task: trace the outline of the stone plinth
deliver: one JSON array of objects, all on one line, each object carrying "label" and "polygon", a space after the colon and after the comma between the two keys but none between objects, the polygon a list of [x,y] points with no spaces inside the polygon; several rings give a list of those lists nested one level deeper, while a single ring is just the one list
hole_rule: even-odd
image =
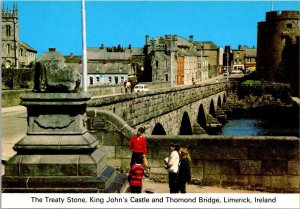
[{"label": "stone plinth", "polygon": [[125,189],[126,175],[116,172],[115,168],[107,165],[107,154],[97,147],[98,142],[96,138],[87,132],[86,123],[86,112],[87,102],[90,98],[87,93],[80,92],[78,93],[30,93],[23,97],[21,104],[27,107],[28,128],[26,136],[16,143],[13,149],[18,153],[7,162],[5,169],[5,174],[2,178],[2,191],[5,192],[120,192]]}]

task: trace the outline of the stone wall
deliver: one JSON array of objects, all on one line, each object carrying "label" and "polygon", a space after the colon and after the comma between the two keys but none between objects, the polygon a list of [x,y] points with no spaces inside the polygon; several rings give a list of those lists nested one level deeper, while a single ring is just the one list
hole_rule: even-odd
[{"label": "stone wall", "polygon": [[[193,180],[203,185],[232,186],[254,190],[261,190],[271,192],[300,192],[299,188],[300,180],[300,165],[299,138],[295,137],[273,136],[262,136],[258,137],[250,136],[229,137],[201,135],[183,136],[178,136],[168,135],[162,136],[146,135],[148,151],[147,155],[150,168],[150,178],[165,180],[167,179],[167,172],[163,167],[163,159],[169,155],[169,143],[175,142],[182,146],[187,146],[190,150],[192,158],[191,168]],[[102,120],[102,126],[97,129],[90,129],[90,133],[97,137],[99,141],[99,145],[108,155],[108,164],[120,168],[121,170],[128,171],[130,162],[131,152],[128,147],[128,141],[131,135],[135,134],[136,130],[132,129],[122,118],[108,111],[97,111],[98,119]],[[87,113],[92,116],[92,111]]]},{"label": "stone wall", "polygon": [[20,105],[21,100],[20,97],[21,97],[25,94],[32,91],[33,90],[2,90],[2,99],[1,97],[2,103],[2,107],[7,107],[16,106]]}]

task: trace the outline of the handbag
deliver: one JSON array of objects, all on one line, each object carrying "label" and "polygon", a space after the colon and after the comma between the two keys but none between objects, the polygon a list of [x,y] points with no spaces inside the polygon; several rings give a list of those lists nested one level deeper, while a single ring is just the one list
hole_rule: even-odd
[{"label": "handbag", "polygon": [[144,175],[145,177],[149,177],[150,175],[150,167],[148,167],[148,162],[146,156],[145,157],[144,155],[142,164],[144,167]]},{"label": "handbag", "polygon": [[143,163],[142,163],[144,167],[148,167],[148,162],[146,156],[144,156],[143,159]]}]

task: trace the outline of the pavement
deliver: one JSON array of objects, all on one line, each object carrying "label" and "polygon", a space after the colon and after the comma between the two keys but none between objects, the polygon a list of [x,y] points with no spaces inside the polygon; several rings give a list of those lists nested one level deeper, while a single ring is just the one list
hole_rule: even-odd
[{"label": "pavement", "polygon": [[[186,192],[189,193],[240,193],[264,193],[259,191],[247,190],[239,189],[232,187],[210,186],[204,186],[189,184],[187,184],[186,188]],[[169,188],[168,183],[166,183],[156,182],[148,178],[144,178],[143,180],[142,193],[169,193]]]},{"label": "pavement", "polygon": [[8,107],[2,108],[1,112],[3,113],[1,114],[6,113],[15,112],[26,111],[26,107],[24,106],[11,106],[13,107]]},{"label": "pavement", "polygon": [[[2,176],[5,172],[5,162],[10,158],[16,153],[13,149],[14,144],[24,137],[26,135],[27,125],[26,121],[27,119],[27,115],[26,108],[22,106],[13,106],[15,107],[2,108],[1,121],[2,126],[2,130],[1,132],[2,136],[1,141],[1,158],[2,162],[1,171]],[[262,193],[258,191],[244,190],[232,188],[226,188],[219,186],[204,186],[188,184],[187,187],[187,193]],[[156,182],[148,178],[144,178],[143,181],[142,193],[169,193],[169,188],[167,183]]]}]

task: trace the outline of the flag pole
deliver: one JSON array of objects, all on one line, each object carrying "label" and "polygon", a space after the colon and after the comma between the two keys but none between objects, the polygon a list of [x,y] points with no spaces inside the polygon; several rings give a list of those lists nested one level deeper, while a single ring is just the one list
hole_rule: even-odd
[{"label": "flag pole", "polygon": [[83,92],[87,92],[87,58],[86,41],[86,23],[85,6],[85,0],[82,0],[82,82]]}]

